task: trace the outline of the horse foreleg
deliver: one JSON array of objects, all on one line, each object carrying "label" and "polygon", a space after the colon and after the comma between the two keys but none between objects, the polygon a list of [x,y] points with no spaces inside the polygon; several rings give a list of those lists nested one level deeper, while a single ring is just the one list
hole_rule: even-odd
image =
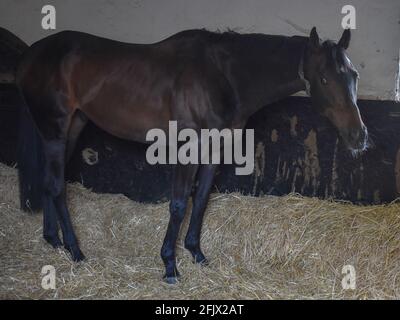
[{"label": "horse foreleg", "polygon": [[206,209],[212,184],[218,164],[209,164],[207,165],[202,165],[199,170],[198,175],[198,186],[193,197],[193,208],[189,228],[185,240],[185,248],[190,251],[196,263],[207,264],[208,262],[201,250],[200,245],[201,228],[202,228],[204,214]]},{"label": "horse foreleg", "polygon": [[182,165],[178,164],[175,168],[174,173],[171,196],[170,207],[170,218],[166,234],[161,251],[161,256],[165,266],[165,273],[164,278],[167,283],[173,284],[177,282],[179,275],[176,265],[175,247],[180,228],[186,212],[187,204],[192,188],[198,167],[198,165],[191,164],[187,165]]}]

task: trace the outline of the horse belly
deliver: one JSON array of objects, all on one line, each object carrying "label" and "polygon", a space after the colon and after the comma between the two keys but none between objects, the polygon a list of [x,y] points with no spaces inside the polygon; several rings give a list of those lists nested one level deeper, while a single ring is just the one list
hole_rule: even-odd
[{"label": "horse belly", "polygon": [[117,137],[124,139],[141,142],[146,142],[146,135],[149,130],[156,128],[167,130],[168,126],[169,115],[168,108],[162,105],[149,105],[139,101],[137,102],[127,103],[118,99],[106,100],[100,98],[86,105],[82,106],[81,110],[98,126],[107,132]]}]

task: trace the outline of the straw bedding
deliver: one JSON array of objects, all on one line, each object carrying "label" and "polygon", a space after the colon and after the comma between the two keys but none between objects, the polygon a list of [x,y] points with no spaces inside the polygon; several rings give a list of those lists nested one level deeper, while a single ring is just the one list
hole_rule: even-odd
[{"label": "straw bedding", "polygon": [[[76,231],[87,259],[81,264],[71,263],[65,251],[52,249],[42,238],[42,215],[22,213],[18,208],[17,174],[15,169],[0,164],[0,299],[34,298],[95,299],[101,298],[120,299],[305,299],[368,299],[400,298],[400,204],[362,206],[304,197],[294,194],[282,197],[266,196],[257,198],[233,194],[212,194],[206,214],[201,245],[211,264],[205,267],[194,265],[182,242],[187,226],[185,221],[177,250],[178,267],[183,275],[179,284],[172,286],[162,282],[163,267],[159,254],[168,220],[168,204],[143,204],[132,201],[121,195],[95,194],[77,184],[68,184],[69,205]],[[41,270],[44,265],[53,265],[56,270],[56,290],[44,290],[41,286]],[[356,290],[342,289],[342,266],[352,264],[356,271]]]}]

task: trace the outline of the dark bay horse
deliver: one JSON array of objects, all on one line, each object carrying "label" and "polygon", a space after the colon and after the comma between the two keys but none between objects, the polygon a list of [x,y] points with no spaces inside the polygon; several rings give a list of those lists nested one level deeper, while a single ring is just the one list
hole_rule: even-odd
[{"label": "dark bay horse", "polygon": [[[168,130],[169,120],[177,121],[179,128],[208,129],[243,128],[251,115],[264,106],[302,90],[308,90],[315,110],[329,118],[349,149],[362,150],[366,149],[367,133],[357,106],[357,84],[358,74],[345,52],[350,43],[350,31],[346,29],[338,43],[330,41],[321,42],[314,27],[308,37],[290,37],[259,34],[240,34],[232,32],[216,33],[204,30],[183,31],[160,42],[148,45],[122,43],[79,32],[64,31],[34,43],[23,55],[17,73],[17,83],[25,102],[21,117],[18,161],[21,205],[24,210],[43,210],[43,237],[54,247],[64,246],[76,262],[84,258],[75,235],[67,207],[64,174],[65,165],[73,150],[80,133],[89,119],[109,133],[124,139],[145,142],[146,133],[153,128]],[[161,254],[166,269],[165,278],[168,283],[175,283],[179,274],[176,267],[175,248],[178,233],[185,214],[189,197],[194,198],[189,228],[185,240],[185,246],[192,254],[195,262],[203,264],[207,261],[200,248],[200,237],[203,218],[217,164],[183,165],[177,164],[174,170],[170,206],[170,218]],[[59,225],[62,229],[63,243],[59,237]]]}]

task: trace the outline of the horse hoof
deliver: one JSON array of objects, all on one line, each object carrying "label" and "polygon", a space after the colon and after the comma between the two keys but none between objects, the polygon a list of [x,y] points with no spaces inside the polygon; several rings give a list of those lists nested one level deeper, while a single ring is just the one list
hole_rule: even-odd
[{"label": "horse hoof", "polygon": [[164,280],[167,284],[174,285],[178,283],[179,282],[179,278],[175,276],[166,276],[165,275]]},{"label": "horse hoof", "polygon": [[205,267],[209,265],[209,260],[206,258],[204,258],[204,259],[200,261],[196,260],[195,259],[194,263],[198,264],[203,267],[203,266]]},{"label": "horse hoof", "polygon": [[75,262],[79,262],[84,260],[85,258],[84,254],[82,252],[78,246],[64,246],[71,255],[72,260]]},{"label": "horse hoof", "polygon": [[202,266],[208,266],[209,264],[209,262],[207,258],[201,253],[193,256],[195,257],[194,258],[193,263],[198,264]]},{"label": "horse hoof", "polygon": [[163,278],[166,283],[171,285],[176,284],[179,282],[180,274],[176,268],[175,267],[173,272],[169,272],[165,274]]},{"label": "horse hoof", "polygon": [[43,236],[45,240],[45,241],[49,243],[52,247],[56,249],[62,246],[62,243],[58,236],[49,236],[45,235]]}]

